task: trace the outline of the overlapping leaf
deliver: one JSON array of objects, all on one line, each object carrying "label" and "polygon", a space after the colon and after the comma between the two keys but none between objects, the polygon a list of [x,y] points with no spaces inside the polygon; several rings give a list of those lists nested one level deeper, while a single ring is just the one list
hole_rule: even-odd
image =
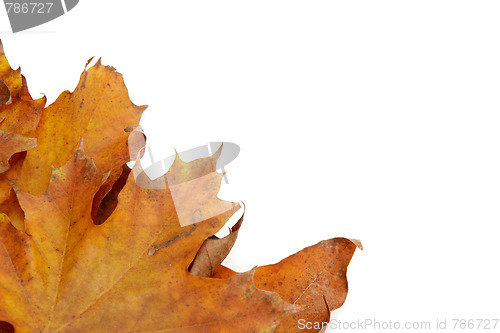
[{"label": "overlapping leaf", "polygon": [[0,40],[0,211],[7,212],[11,215],[12,223],[21,230],[23,229],[24,221],[23,213],[19,207],[15,194],[11,193],[12,186],[19,175],[25,155],[25,151],[31,149],[36,146],[36,139],[32,137],[39,120],[45,104],[45,96],[37,100],[33,100],[28,90],[26,80],[20,73],[20,69],[14,70],[11,68],[5,56],[2,44]]},{"label": "overlapping leaf", "polygon": [[0,119],[4,118],[0,125],[0,129],[9,132],[29,137],[33,137],[33,133],[38,124],[46,102],[46,97],[33,100],[28,90],[26,79],[21,73],[20,68],[13,70],[6,58],[1,41],[0,42],[0,85],[5,97],[8,89],[9,98],[4,104],[0,103]]}]

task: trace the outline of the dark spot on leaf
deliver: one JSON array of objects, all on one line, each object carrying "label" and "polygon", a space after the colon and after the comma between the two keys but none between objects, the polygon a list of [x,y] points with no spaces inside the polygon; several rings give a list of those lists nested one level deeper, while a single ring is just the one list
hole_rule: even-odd
[{"label": "dark spot on leaf", "polygon": [[13,325],[8,322],[4,321],[0,321],[0,333],[14,333],[15,331],[15,329]]}]

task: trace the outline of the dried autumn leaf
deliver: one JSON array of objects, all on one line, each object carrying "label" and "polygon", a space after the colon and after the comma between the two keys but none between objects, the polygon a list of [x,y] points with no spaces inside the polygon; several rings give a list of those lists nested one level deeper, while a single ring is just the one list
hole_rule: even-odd
[{"label": "dried autumn leaf", "polygon": [[190,265],[189,270],[193,275],[204,277],[209,277],[213,276],[216,270],[227,256],[236,241],[238,233],[243,221],[244,215],[243,213],[241,217],[237,222],[230,230],[229,234],[223,238],[219,238],[214,235],[208,238],[201,246],[192,264]]},{"label": "dried autumn leaf", "polygon": [[[4,103],[0,103],[0,131],[7,132],[18,138],[26,137],[25,141],[26,145],[16,152],[34,147],[28,143],[28,141],[35,142],[35,138],[27,140],[27,137],[32,137],[35,129],[38,123],[46,101],[45,96],[34,101],[28,91],[26,80],[21,74],[20,68],[13,70],[10,66],[5,56],[2,44],[0,40],[0,82],[3,90],[7,89],[10,98]],[[18,210],[15,195],[12,200],[11,192],[13,181],[17,178],[20,171],[20,167],[24,159],[25,155],[16,154],[15,161],[10,161],[10,164],[16,164],[16,170],[10,170],[6,173],[0,173],[0,205],[10,213]],[[19,219],[20,215],[11,216],[16,227],[20,227],[24,224]],[[8,151],[5,147],[5,140],[0,146],[0,154],[8,155]],[[0,163],[4,163],[0,167],[4,170],[9,167],[5,162],[5,157]],[[9,197],[9,202],[6,202]]]},{"label": "dried autumn leaf", "polygon": [[8,132],[15,133],[25,136],[33,137],[33,133],[38,124],[46,102],[45,96],[34,101],[29,93],[26,81],[19,67],[16,71],[11,68],[6,58],[1,41],[0,42],[0,80],[9,91],[10,103],[0,104],[0,118],[5,118],[0,124],[0,128]]},{"label": "dried autumn leaf", "polygon": [[[360,241],[341,238],[334,238],[306,248],[284,259],[278,263],[271,265],[257,267],[255,271],[254,280],[256,287],[265,290],[276,292],[285,300],[292,304],[300,305],[303,309],[284,319],[274,332],[318,332],[318,329],[298,329],[299,320],[312,323],[320,323],[329,322],[331,312],[341,306],[346,299],[348,288],[346,274],[347,267],[356,248],[362,248]],[[213,278],[227,279],[237,273],[224,266],[219,266],[212,274]]]},{"label": "dried autumn leaf", "polygon": [[[17,199],[12,189],[13,180],[16,179],[19,172],[22,161],[25,155],[21,153],[36,146],[36,140],[32,138],[28,138],[18,134],[10,133],[0,130],[0,212],[7,214],[10,218],[13,225],[20,230],[24,230],[24,214],[17,201]],[[10,162],[14,166],[11,170]]]},{"label": "dried autumn leaf", "polygon": [[[90,215],[92,199],[102,180],[93,163],[84,156],[83,149],[79,148],[73,157],[61,168],[53,170],[47,192],[38,196],[20,191],[16,194],[26,215],[26,234],[14,229],[6,216],[2,215],[0,258],[0,281],[2,292],[0,298],[0,319],[10,322],[19,332],[54,331],[76,332],[101,331],[164,330],[194,332],[252,332],[273,329],[282,317],[291,313],[296,309],[285,302],[276,294],[257,289],[252,283],[252,271],[227,280],[199,278],[186,271],[204,240],[217,231],[239,207],[236,203],[231,205],[214,197],[214,191],[199,191],[199,186],[216,189],[222,178],[222,174],[212,173],[205,176],[202,182],[186,182],[179,191],[187,192],[198,199],[195,211],[208,212],[222,208],[222,213],[186,227],[181,226],[178,217],[180,214],[169,190],[147,189],[137,186],[132,172],[121,193],[115,211],[105,223],[99,226],[94,225]],[[188,175],[196,175],[200,170],[177,159],[168,174],[154,181],[167,181],[168,176],[177,177],[174,170],[183,170],[183,179]],[[192,163],[197,166],[212,165],[212,159],[208,158]]]},{"label": "dried autumn leaf", "polygon": [[2,42],[0,40],[0,79],[6,86],[9,90],[12,95],[19,95],[22,89],[23,82],[23,78],[20,72],[20,68],[13,70],[10,66],[6,58]]},{"label": "dried autumn leaf", "polygon": [[[275,331],[284,333],[296,331],[298,321],[303,320],[307,322],[329,322],[331,312],[341,306],[346,299],[348,288],[346,274],[347,267],[356,249],[356,243],[348,239],[342,238],[334,238],[306,248],[295,254],[288,257],[276,264],[257,268],[254,279],[256,286],[261,289],[277,292],[282,298],[292,304],[302,306],[303,310],[283,320]],[[309,330],[301,330],[301,332],[318,332],[313,329]]]},{"label": "dried autumn leaf", "polygon": [[60,167],[68,160],[78,145],[81,136],[86,144],[86,153],[94,162],[99,172],[104,173],[129,161],[128,134],[125,129],[131,125],[138,124],[140,117],[146,106],[136,106],[130,100],[121,74],[117,73],[114,68],[102,65],[99,59],[94,66],[83,72],[76,88],[72,93],[66,91],[61,94],[54,103],[48,106],[44,111],[34,135],[38,141],[38,146],[27,154],[20,177],[15,184],[23,190],[33,194],[40,194],[44,192],[48,184],[52,166]]},{"label": "dried autumn leaf", "polygon": [[6,104],[11,100],[10,97],[10,91],[6,84],[0,79],[0,106],[2,106]]},{"label": "dried autumn leaf", "polygon": [[[11,168],[0,174],[0,332],[122,332],[153,331],[176,332],[287,332],[302,331],[297,328],[297,319],[328,320],[331,310],[341,305],[347,292],[346,268],[355,248],[355,242],[344,239],[333,239],[305,249],[275,265],[264,266],[239,274],[220,265],[234,244],[243,219],[243,215],[227,237],[220,239],[213,236],[241,206],[217,198],[222,176],[214,170],[222,149],[210,157],[185,163],[177,156],[167,174],[154,180],[149,180],[138,161],[132,171],[125,166],[129,156],[140,157],[145,145],[145,136],[136,126],[144,107],[135,106],[129,99],[122,77],[111,67],[98,64],[83,73],[74,93],[64,92],[55,102],[42,112],[45,99],[32,100],[20,70],[12,70],[6,61],[0,42],[0,78],[9,90],[11,102],[0,106],[0,116],[10,121],[0,123],[0,156]],[[32,142],[29,137],[37,138],[38,147],[26,151]]]}]

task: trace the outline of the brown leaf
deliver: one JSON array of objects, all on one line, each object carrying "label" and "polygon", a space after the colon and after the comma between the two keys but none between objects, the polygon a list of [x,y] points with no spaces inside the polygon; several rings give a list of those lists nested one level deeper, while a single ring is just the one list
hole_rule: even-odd
[{"label": "brown leaf", "polygon": [[[118,196],[121,191],[125,185],[131,170],[125,163],[120,169],[119,177],[114,182],[113,179],[116,175],[113,176],[111,180],[101,187],[99,191],[94,198],[92,210],[92,218],[95,224],[98,225],[102,224],[112,213],[115,209],[118,203]],[[111,188],[107,189],[111,184]]]},{"label": "brown leaf", "polygon": [[99,209],[103,200],[108,194],[112,189],[116,182],[120,177],[122,175],[123,171],[122,167],[115,167],[108,172],[104,177],[105,178],[104,182],[101,186],[98,191],[95,195],[93,199],[92,210],[91,217],[95,224],[102,224],[100,223],[96,223],[96,218],[98,214]]},{"label": "brown leaf", "polygon": [[226,236],[220,239],[214,235],[210,237],[203,243],[189,269],[192,274],[203,277],[210,277],[214,274],[216,270],[227,256],[232,248],[237,238],[238,232],[243,222],[244,214],[241,217],[237,222],[230,230],[230,233]]},{"label": "brown leaf", "polygon": [[11,101],[10,91],[6,84],[0,79],[0,106],[2,106],[9,103],[9,101]]}]

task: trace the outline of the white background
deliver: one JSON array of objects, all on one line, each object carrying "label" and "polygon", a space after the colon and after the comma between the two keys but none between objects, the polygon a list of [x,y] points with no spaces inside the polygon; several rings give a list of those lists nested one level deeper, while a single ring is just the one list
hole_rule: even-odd
[{"label": "white background", "polygon": [[446,320],[450,329],[452,318],[500,318],[499,224],[500,214],[500,4],[495,1],[180,1],[114,1],[82,0],[71,12],[53,21],[23,33],[11,34],[5,11],[0,7],[0,28],[5,50],[13,68],[21,66],[34,98],[45,92],[50,104],[64,89],[73,90],[88,58],[96,55],[123,74],[133,103],[150,105],[141,121],[156,159],[168,157],[175,147],[179,152],[212,141],[231,141],[241,146],[241,154],[227,168],[229,182],[218,195],[223,199],[244,201],[248,211],[237,243],[225,264],[240,272],[258,265],[273,263],[323,239],[342,236],[361,239],[366,250],[356,252],[348,269],[350,290],[345,304],[332,318],[348,322],[369,318],[380,321],[411,322]]}]

